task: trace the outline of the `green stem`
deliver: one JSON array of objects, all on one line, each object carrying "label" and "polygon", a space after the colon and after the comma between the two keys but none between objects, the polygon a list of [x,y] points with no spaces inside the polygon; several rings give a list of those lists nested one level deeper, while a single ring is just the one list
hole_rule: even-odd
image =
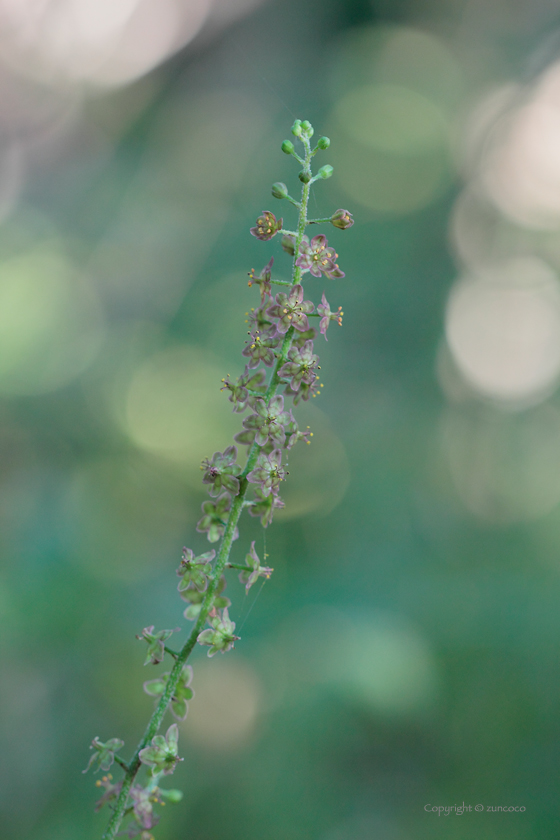
[{"label": "green stem", "polygon": [[[102,840],[114,840],[126,810],[129,793],[141,765],[139,754],[142,749],[149,745],[152,739],[157,733],[182,675],[183,668],[196,644],[213,604],[215,592],[229,558],[235,530],[245,503],[245,497],[249,484],[247,476],[255,466],[261,447],[254,442],[249,451],[245,468],[239,477],[240,487],[238,494],[234,497],[219,551],[199,616],[187,640],[179,653],[173,654],[176,658],[163,692],[134,755],[128,765],[122,762],[123,769],[127,767],[119,796],[114,807],[113,813]],[[293,280],[292,285],[301,281],[301,268],[295,264],[307,222],[307,210],[310,188],[310,182],[303,186],[299,213],[292,276]],[[277,359],[264,399],[268,406],[275,393],[280,382],[278,371],[285,362],[293,339],[294,329],[292,325],[285,334],[280,355]],[[294,155],[304,166],[304,171],[310,172],[311,151],[308,139],[303,139],[306,153],[305,161]]]},{"label": "green stem", "polygon": [[315,224],[331,222],[331,217],[327,217],[329,218],[317,219],[310,220],[306,223],[311,224]]}]

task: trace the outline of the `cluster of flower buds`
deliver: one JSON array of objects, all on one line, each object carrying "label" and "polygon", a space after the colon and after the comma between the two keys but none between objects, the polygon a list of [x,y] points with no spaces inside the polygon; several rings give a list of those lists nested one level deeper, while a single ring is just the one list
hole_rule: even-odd
[{"label": "cluster of flower buds", "polygon": [[[167,706],[178,721],[185,720],[194,693],[191,687],[193,673],[186,661],[196,642],[208,648],[208,657],[230,651],[239,638],[228,612],[232,602],[224,594],[226,568],[236,569],[247,593],[259,579],[267,580],[274,570],[261,562],[253,540],[242,564],[228,562],[232,544],[239,537],[238,522],[244,508],[268,528],[276,511],[285,507],[279,491],[288,474],[287,464],[290,451],[300,440],[309,445],[312,434],[308,427],[300,429],[291,407],[321,393],[319,357],[313,348],[317,332],[311,319],[318,318],[318,332],[326,338],[331,321],[342,324],[342,307],[332,310],[323,289],[320,304],[312,302],[317,280],[329,281],[344,278],[336,251],[323,233],[310,238],[304,232],[309,224],[331,223],[337,230],[346,230],[354,224],[351,212],[341,208],[324,219],[307,219],[307,207],[312,184],[331,178],[334,168],[326,163],[313,174],[311,164],[316,154],[329,148],[330,140],[323,136],[311,147],[314,130],[308,121],[295,120],[292,137],[303,145],[300,155],[291,139],[282,142],[282,151],[300,163],[301,200],[294,199],[283,182],[272,184],[272,197],[290,202],[297,210],[295,230],[285,230],[283,220],[269,210],[263,211],[250,231],[254,238],[267,243],[279,233],[281,249],[292,258],[290,280],[275,278],[273,256],[260,271],[250,270],[248,286],[258,285],[260,298],[247,315],[248,338],[242,351],[245,367],[240,377],[222,379],[222,390],[227,391],[235,413],[244,414],[241,431],[234,437],[235,443],[201,462],[202,481],[211,497],[202,503],[202,515],[195,529],[213,543],[222,542],[218,552],[211,550],[198,555],[190,548],[184,548],[177,574],[179,595],[187,604],[183,616],[195,624],[180,653],[169,649],[165,643],[174,630],[158,630],[148,625],[138,637],[147,643],[146,665],[158,665],[167,653],[176,661],[173,669],[143,683],[145,692],[156,699],[156,708],[144,739],[129,766],[116,755],[124,743],[116,738],[104,743],[94,738],[89,768],[95,763],[105,771],[115,762],[122,766],[129,779],[128,785],[114,784],[108,775],[98,784],[106,790],[97,807],[109,802],[115,811],[105,838],[113,840],[125,812],[133,818],[124,833],[145,840],[153,840],[151,832],[157,821],[153,805],[165,799],[178,802],[180,792],[159,789],[158,778],[173,773],[178,763],[178,724],[171,724],[165,736],[156,733]],[[148,768],[150,774],[147,786],[133,783],[140,764]],[[245,466],[238,464],[238,445],[247,447]]]}]

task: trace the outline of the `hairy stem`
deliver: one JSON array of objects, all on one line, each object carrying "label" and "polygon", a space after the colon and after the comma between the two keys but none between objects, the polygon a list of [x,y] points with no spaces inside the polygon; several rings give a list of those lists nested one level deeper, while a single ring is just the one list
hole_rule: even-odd
[{"label": "hairy stem", "polygon": [[[255,466],[261,447],[254,441],[249,450],[245,467],[240,476],[240,488],[232,503],[221,544],[212,575],[209,580],[208,586],[199,616],[187,640],[179,653],[168,651],[176,659],[167,681],[164,692],[157,704],[147,727],[134,755],[128,765],[120,759],[118,763],[126,770],[120,793],[115,804],[113,813],[102,840],[113,840],[119,828],[127,807],[128,796],[141,765],[139,754],[142,749],[149,745],[152,739],[157,733],[180,680],[183,668],[196,644],[198,637],[202,631],[212,607],[216,589],[228,562],[234,535],[241,513],[245,504],[245,497],[249,484],[247,476]],[[292,274],[292,283],[295,284],[301,281],[302,269],[295,263],[307,223],[307,210],[310,188],[310,182],[303,185],[296,236],[295,251]],[[294,333],[293,325],[285,335],[280,354],[276,361],[264,399],[268,406],[280,383],[278,371],[286,361]],[[295,155],[302,163],[306,172],[310,172],[310,163],[312,155],[308,139],[303,139],[306,155],[304,161]]]}]

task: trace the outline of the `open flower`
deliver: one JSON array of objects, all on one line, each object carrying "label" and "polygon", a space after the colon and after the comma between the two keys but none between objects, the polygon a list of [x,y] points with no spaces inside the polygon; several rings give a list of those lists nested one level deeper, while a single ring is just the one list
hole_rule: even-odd
[{"label": "open flower", "polygon": [[93,740],[90,747],[94,751],[89,760],[88,764],[83,773],[86,773],[94,763],[98,764],[97,770],[100,768],[106,771],[110,768],[114,761],[115,753],[119,751],[124,745],[124,741],[118,738],[113,738],[106,742],[101,742],[97,736]]},{"label": "open flower", "polygon": [[272,493],[264,495],[259,487],[255,487],[255,499],[248,509],[250,515],[255,517],[260,516],[262,526],[266,528],[273,520],[274,511],[285,507],[285,503],[279,496]]},{"label": "open flower", "polygon": [[129,829],[129,837],[137,836],[141,829],[147,830],[151,829],[157,824],[159,817],[154,814],[153,807],[153,803],[158,801],[154,790],[149,787],[144,788],[140,785],[134,785],[130,792],[130,796],[133,806],[133,812],[137,822],[139,830],[132,834]]},{"label": "open flower", "polygon": [[245,559],[245,564],[251,568],[248,570],[244,570],[240,573],[239,578],[240,582],[246,584],[246,591],[248,592],[252,585],[262,576],[268,579],[272,573],[274,569],[267,567],[260,566],[260,560],[255,549],[255,541],[252,541],[250,550]]},{"label": "open flower", "polygon": [[278,495],[278,491],[280,483],[285,477],[285,470],[281,467],[282,453],[280,449],[275,449],[269,454],[260,453],[255,467],[247,476],[248,481],[259,485],[262,496],[265,497],[271,494]]},{"label": "open flower", "polygon": [[342,318],[344,314],[340,306],[336,312],[331,312],[329,304],[323,291],[321,303],[317,307],[317,311],[321,317],[320,324],[320,333],[324,335],[326,341],[327,339],[326,334],[330,321],[336,321],[341,327],[342,323]]},{"label": "open flower", "polygon": [[[199,533],[207,532],[207,537],[210,542],[217,542],[223,534],[226,526],[225,515],[230,509],[231,501],[229,493],[223,492],[216,500],[216,502],[207,501],[202,504],[202,511],[204,515],[197,524],[196,529]],[[237,539],[238,535],[238,529],[236,528],[234,534],[233,539]]]},{"label": "open flower", "polygon": [[177,575],[181,578],[178,585],[178,591],[181,592],[190,586],[194,586],[198,591],[203,592],[206,590],[208,577],[211,572],[211,562],[217,553],[213,550],[196,557],[191,549],[187,548],[183,548],[183,555],[181,563],[177,571]]},{"label": "open flower", "polygon": [[267,405],[264,399],[256,398],[254,402],[255,413],[243,419],[243,425],[246,430],[255,430],[255,441],[259,446],[263,446],[269,441],[276,445],[283,445],[285,438],[284,425],[293,419],[291,411],[284,411],[284,400],[282,396],[274,396]]},{"label": "open flower", "polygon": [[[193,671],[191,665],[184,665],[179,681],[172,697],[171,709],[172,713],[177,720],[182,720],[186,719],[188,711],[188,701],[194,697],[194,692],[190,687],[193,676]],[[145,692],[149,695],[155,697],[159,697],[164,693],[170,674],[165,672],[155,679],[145,682],[143,686]]]},{"label": "open flower", "polygon": [[267,366],[273,366],[275,359],[274,349],[278,346],[278,341],[273,338],[261,338],[260,332],[253,334],[249,342],[242,351],[242,355],[250,360],[246,366],[250,369],[254,369],[262,362]]},{"label": "open flower", "polygon": [[285,446],[286,449],[291,449],[299,440],[303,440],[308,446],[311,442],[310,439],[313,435],[308,425],[304,431],[300,430],[296,420],[286,428],[287,440]]},{"label": "open flower", "polygon": [[230,392],[229,400],[234,404],[234,413],[241,413],[246,409],[250,394],[248,390],[262,390],[263,395],[267,387],[263,384],[267,376],[263,370],[259,370],[253,373],[248,365],[243,374],[233,383],[227,378],[222,379],[223,385],[222,390],[228,389]]},{"label": "open flower", "polygon": [[221,490],[226,490],[235,495],[239,492],[239,481],[236,477],[241,472],[241,468],[235,461],[237,457],[237,449],[234,445],[225,449],[223,453],[219,452],[215,452],[211,461],[205,459],[202,463],[201,469],[206,470],[202,480],[204,484],[210,484],[212,485],[209,491],[210,495],[215,497],[219,494]]},{"label": "open flower", "polygon": [[263,268],[257,277],[253,268],[249,274],[249,280],[248,284],[250,288],[254,283],[259,284],[261,296],[261,304],[264,303],[266,298],[271,296],[271,270],[274,260],[273,256],[267,265]]},{"label": "open flower", "polygon": [[309,272],[316,277],[320,277],[322,273],[329,277],[341,277],[345,276],[336,263],[338,256],[334,248],[328,246],[327,238],[321,233],[310,240],[305,235],[300,243],[299,255],[296,261],[296,265]]},{"label": "open flower", "polygon": [[281,218],[277,220],[274,214],[269,211],[263,211],[263,214],[257,218],[256,226],[250,229],[250,233],[257,238],[263,241],[270,240],[282,227],[283,220]]},{"label": "open flower", "polygon": [[172,630],[167,629],[154,632],[154,624],[143,629],[142,634],[135,637],[140,640],[145,640],[148,644],[146,659],[143,665],[153,664],[157,664],[163,660],[165,653],[165,642],[174,632],[178,632],[180,628]]},{"label": "open flower", "polygon": [[139,755],[140,761],[144,764],[151,767],[154,775],[161,773],[165,775],[169,775],[173,773],[177,763],[183,759],[178,756],[178,725],[175,723],[169,727],[165,736],[161,735],[157,735],[152,738],[151,745],[140,750]]},{"label": "open flower", "polygon": [[314,306],[312,302],[303,300],[303,288],[300,284],[296,284],[291,289],[289,294],[281,293],[277,294],[275,300],[276,302],[267,308],[266,313],[269,316],[278,320],[276,327],[279,334],[285,334],[291,326],[302,332],[310,328],[307,315],[313,312]]},{"label": "open flower", "polygon": [[283,365],[279,371],[279,376],[285,379],[290,378],[290,386],[293,391],[298,391],[302,383],[309,385],[313,384],[316,378],[316,374],[314,370],[317,366],[319,359],[317,355],[313,354],[313,341],[307,340],[302,348],[294,347],[290,348],[288,355],[288,361]]},{"label": "open flower", "polygon": [[233,634],[235,627],[235,623],[230,620],[227,607],[220,613],[216,612],[207,619],[212,628],[204,630],[198,637],[199,644],[209,646],[208,657],[212,657],[218,652],[224,653],[230,650],[234,646],[234,642],[240,638]]}]

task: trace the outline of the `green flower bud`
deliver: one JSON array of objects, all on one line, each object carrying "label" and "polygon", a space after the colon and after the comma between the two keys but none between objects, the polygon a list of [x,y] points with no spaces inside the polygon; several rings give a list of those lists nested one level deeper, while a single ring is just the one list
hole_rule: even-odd
[{"label": "green flower bud", "polygon": [[312,137],[314,130],[310,122],[306,120],[302,122],[301,127],[302,131],[306,134],[308,138]]},{"label": "green flower bud", "polygon": [[175,803],[181,801],[183,797],[183,792],[179,790],[175,789],[167,789],[158,788],[159,795],[167,801]]},{"label": "green flower bud", "polygon": [[310,173],[309,173],[304,170],[302,170],[299,174],[298,176],[301,182],[305,184],[309,183],[311,179],[311,177]]},{"label": "green flower bud", "polygon": [[277,182],[272,185],[271,191],[274,198],[280,199],[284,199],[288,196],[288,191],[287,186],[281,182]]},{"label": "green flower bud", "polygon": [[333,167],[330,165],[324,165],[318,170],[318,174],[321,178],[326,179],[330,178],[333,173]]},{"label": "green flower bud", "polygon": [[324,136],[320,138],[319,139],[317,143],[318,148],[325,150],[329,148],[330,144],[330,140],[328,137]]},{"label": "green flower bud", "polygon": [[283,142],[281,147],[283,152],[286,154],[293,154],[295,150],[295,148],[292,142],[288,140],[283,141]]},{"label": "green flower bud", "polygon": [[295,120],[291,130],[293,135],[297,137],[300,137],[302,133],[302,124],[301,120]]}]

